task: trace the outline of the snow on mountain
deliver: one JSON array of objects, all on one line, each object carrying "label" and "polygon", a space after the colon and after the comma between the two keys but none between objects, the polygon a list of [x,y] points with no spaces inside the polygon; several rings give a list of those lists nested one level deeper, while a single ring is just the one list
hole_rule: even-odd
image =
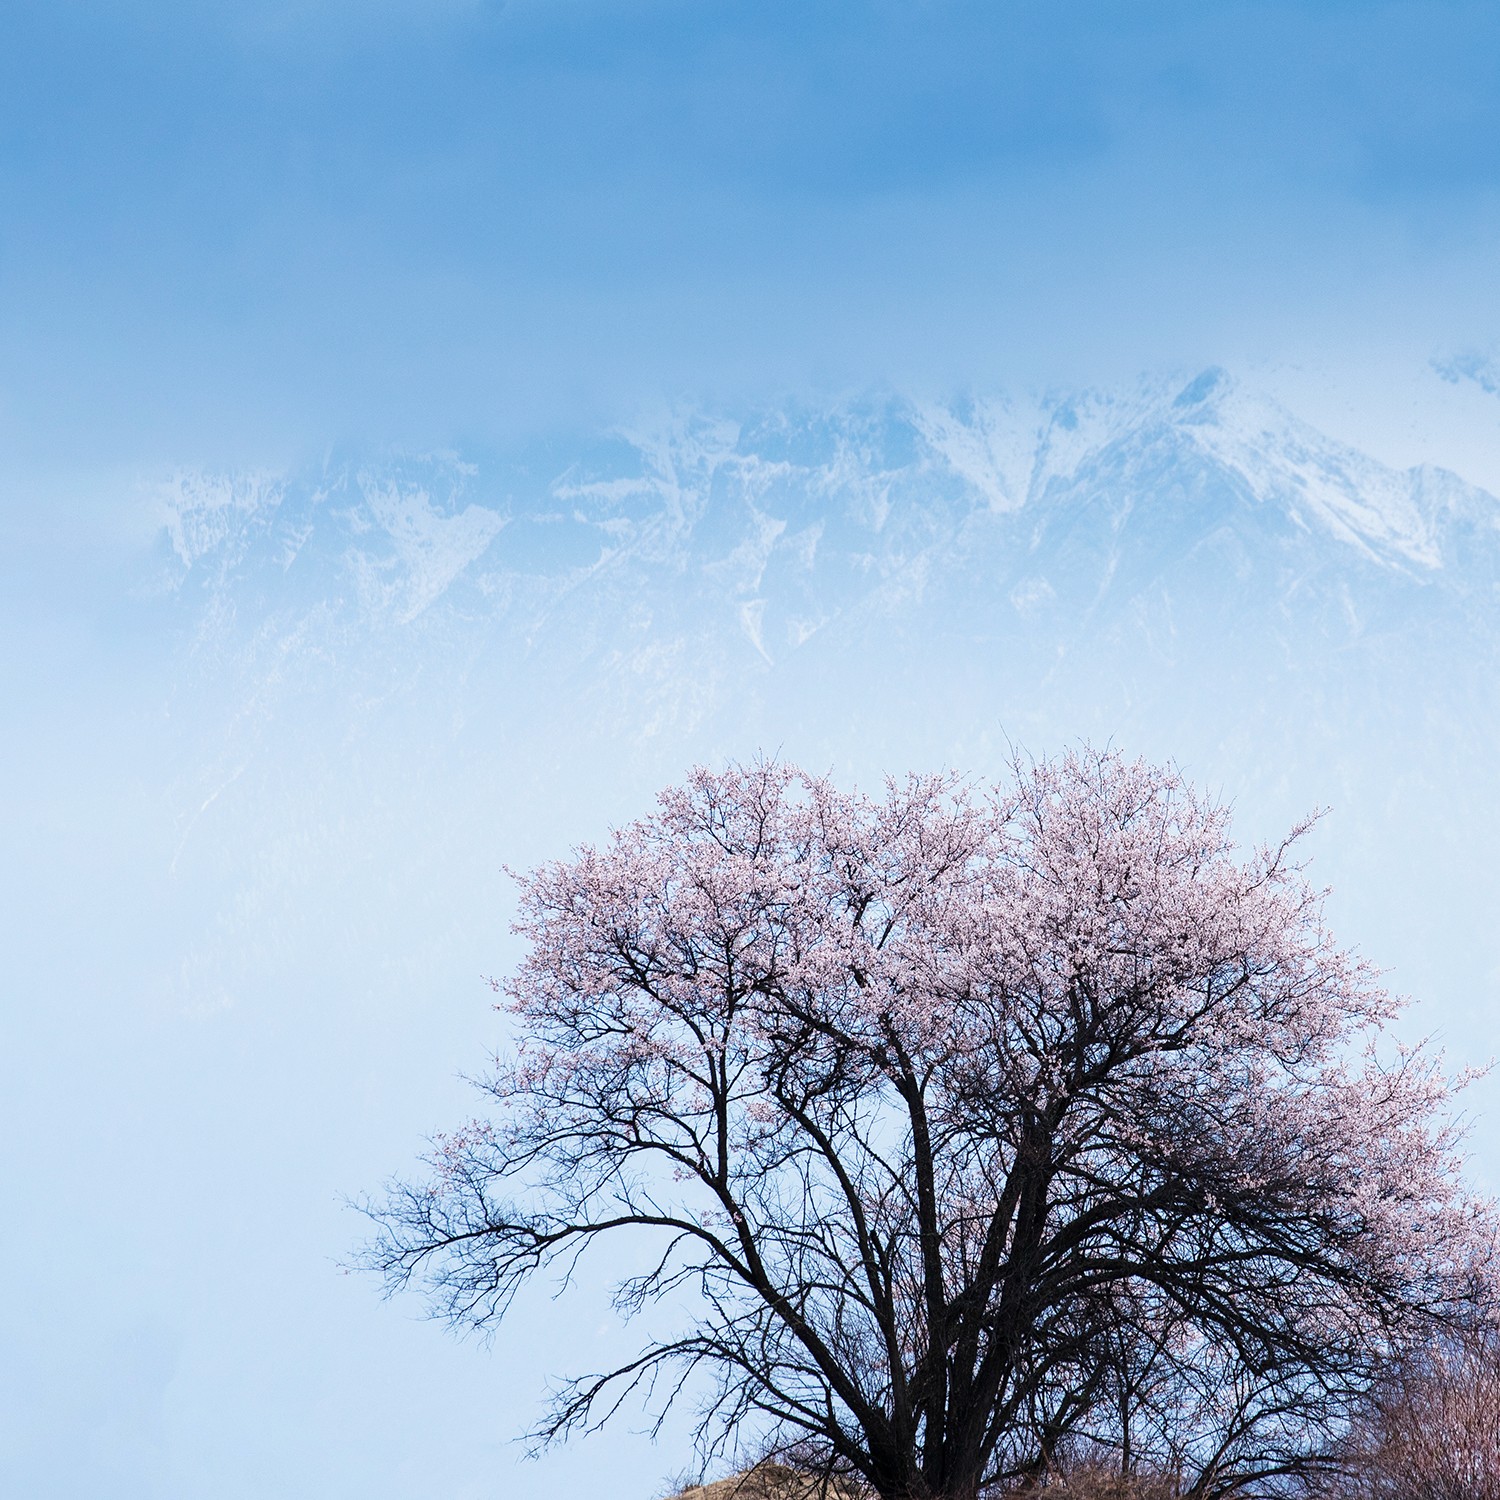
[{"label": "snow on mountain", "polygon": [[642,725],[691,722],[762,674],[931,648],[986,672],[1055,673],[1058,659],[1109,650],[1120,663],[1152,654],[1167,662],[1224,659],[1295,661],[1316,640],[1324,650],[1386,650],[1397,622],[1412,636],[1406,653],[1464,631],[1493,650],[1500,637],[1500,500],[1439,468],[1397,470],[1325,435],[1216,368],[1186,383],[1146,382],[1132,390],[920,404],[893,395],[814,408],[786,405],[734,416],[690,410],[580,445],[569,461],[473,464],[452,456],[327,464],[313,475],[179,476],[158,492],[169,583],[199,639],[215,634],[215,662],[242,640],[246,674],[285,673],[296,654],[439,671],[537,672],[596,697],[600,714],[636,703]]}]

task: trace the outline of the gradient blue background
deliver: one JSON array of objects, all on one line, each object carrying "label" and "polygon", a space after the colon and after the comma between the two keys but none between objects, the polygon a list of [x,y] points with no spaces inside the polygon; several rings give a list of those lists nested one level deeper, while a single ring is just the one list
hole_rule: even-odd
[{"label": "gradient blue background", "polygon": [[[1500,492],[1500,14],[1493,4],[520,3],[6,3],[0,14],[0,944],[0,1277],[0,1489],[35,1500],[644,1499],[690,1460],[675,1426],[655,1445],[627,1430],[528,1466],[509,1441],[533,1418],[545,1380],[629,1346],[591,1279],[572,1303],[529,1302],[491,1351],[457,1343],[337,1266],[361,1231],[340,1198],[375,1185],[469,1107],[461,1081],[504,1037],[479,978],[514,961],[502,860],[525,866],[638,812],[691,762],[778,749],[863,784],[911,765],[996,772],[1015,742],[1044,753],[1083,735],[1169,758],[1234,801],[1247,836],[1272,836],[1313,805],[1335,809],[1312,842],[1336,927],[1417,998],[1402,1034],[1438,1036],[1459,1063],[1483,1063],[1500,1033],[1499,595],[1492,537]],[[1046,545],[1047,494],[997,522],[923,447],[921,423],[1006,392],[1057,417],[1086,391],[1121,392],[1118,433]],[[1298,498],[1330,483],[1430,495],[1437,562],[1335,535]],[[1473,1091],[1475,1177],[1500,1183],[1494,1078]],[[1006,439],[976,462],[1022,464],[1025,422],[997,404]],[[494,547],[452,550],[467,525]]]},{"label": "gradient blue background", "polygon": [[12,461],[151,461],[283,455],[338,439],[424,445],[609,417],[650,390],[703,395],[869,382],[1096,378],[1167,361],[1426,359],[1433,347],[1495,340],[1494,253],[1500,162],[1500,15],[1485,3],[1043,3],[713,4],[702,0],[195,4],[10,0],[0,55],[0,394]]}]

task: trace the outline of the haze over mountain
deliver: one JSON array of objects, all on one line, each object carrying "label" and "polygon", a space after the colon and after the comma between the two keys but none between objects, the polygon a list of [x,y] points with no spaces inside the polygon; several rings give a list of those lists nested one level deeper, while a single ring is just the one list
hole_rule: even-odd
[{"label": "haze over mountain", "polygon": [[[1354,731],[1364,761],[1374,733],[1411,735],[1413,701],[1393,691],[1414,683],[1431,721],[1398,774],[1418,777],[1432,755],[1480,754],[1492,729],[1500,613],[1500,500],[1441,467],[1396,470],[1322,433],[1218,369],[1186,382],[1145,382],[1128,391],[924,405],[891,395],[817,408],[779,407],[737,415],[688,409],[566,452],[474,464],[460,456],[327,462],[316,474],[177,477],[160,491],[160,588],[196,653],[270,713],[278,694],[334,681],[382,700],[402,684],[454,714],[522,734],[534,693],[580,731],[641,752],[664,736],[736,753],[775,746],[786,707],[840,704],[869,744],[892,734],[888,711],[980,736],[1149,731],[1171,739],[1153,708],[1187,712],[1193,737],[1247,735],[1242,770],[1270,775],[1277,760]],[[254,712],[235,719],[240,737],[264,728]],[[840,760],[849,753],[836,734],[821,752]]]},{"label": "haze over mountain", "polygon": [[[421,640],[449,632],[492,643],[508,669],[528,653],[551,650],[598,674],[653,674],[642,653],[704,671],[784,666],[802,652],[833,649],[883,622],[908,632],[923,620],[954,634],[1053,636],[1061,653],[1124,614],[1179,613],[1193,603],[1290,621],[1315,616],[1330,639],[1358,641],[1392,608],[1487,627],[1500,594],[1492,573],[1500,541],[1500,501],[1441,467],[1397,471],[1322,433],[1214,368],[1180,388],[1149,384],[1131,392],[925,406],[891,396],[818,409],[776,408],[739,417],[687,410],[564,456],[530,455],[517,464],[477,465],[455,455],[382,461],[328,461],[317,474],[180,475],[156,492],[166,545],[162,582],[209,635],[282,628],[290,641]],[[1151,636],[1156,650],[1173,651],[1171,630]]]},{"label": "haze over mountain", "polygon": [[[312,474],[180,475],[154,493],[160,528],[153,592],[182,648],[179,696],[211,682],[200,778],[181,793],[191,803],[256,765],[257,748],[315,703],[349,745],[414,734],[450,755],[497,755],[509,774],[591,756],[630,774],[637,795],[688,760],[783,750],[866,777],[924,762],[982,770],[1015,747],[1041,750],[1082,734],[1173,757],[1285,821],[1311,805],[1308,773],[1334,808],[1412,801],[1406,832],[1465,844],[1494,816],[1486,790],[1500,707],[1500,500],[1439,466],[1397,470],[1313,428],[1270,398],[1215,367],[1187,381],[1148,380],[1124,390],[922,404],[891,393],[814,408],[790,404],[738,414],[684,408],[564,452],[536,451],[471,463],[462,456],[330,459]],[[1476,910],[1473,937],[1493,941]]]}]

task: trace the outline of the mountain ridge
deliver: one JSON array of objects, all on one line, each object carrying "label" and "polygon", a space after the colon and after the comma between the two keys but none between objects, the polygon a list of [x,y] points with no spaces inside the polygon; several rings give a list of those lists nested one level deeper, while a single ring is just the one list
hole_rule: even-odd
[{"label": "mountain ridge", "polygon": [[1437,466],[1396,469],[1324,434],[1219,369],[1186,382],[1158,380],[1113,393],[967,399],[941,406],[886,394],[817,408],[778,404],[739,416],[685,407],[652,424],[601,436],[549,461],[474,462],[455,454],[331,460],[313,473],[180,474],[159,488],[155,596],[175,612],[192,657],[260,705],[312,674],[342,673],[372,701],[417,675],[451,677],[454,704],[472,702],[466,683],[568,682],[599,717],[651,727],[702,721],[716,702],[763,693],[766,674],[868,671],[877,658],[920,678],[932,651],[981,693],[1052,680],[1063,663],[1095,660],[1126,681],[1149,663],[1252,681],[1267,670],[1308,673],[1307,653],[1361,653],[1368,673],[1393,652],[1414,662],[1464,641],[1474,662],[1500,659],[1500,499]]}]

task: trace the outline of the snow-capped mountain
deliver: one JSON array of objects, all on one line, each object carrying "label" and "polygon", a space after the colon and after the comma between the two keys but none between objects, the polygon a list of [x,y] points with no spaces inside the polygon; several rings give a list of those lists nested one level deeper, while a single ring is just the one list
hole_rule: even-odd
[{"label": "snow-capped mountain", "polygon": [[164,579],[210,653],[338,656],[353,644],[443,641],[466,662],[487,657],[512,667],[532,657],[594,678],[625,673],[661,687],[676,675],[695,683],[764,672],[875,631],[1053,655],[1132,629],[1145,650],[1174,654],[1205,633],[1259,631],[1305,652],[1309,633],[1344,648],[1400,619],[1411,628],[1463,629],[1492,642],[1500,621],[1500,501],[1441,468],[1395,470],[1323,434],[1217,369],[1182,385],[1148,384],[1127,393],[923,405],[891,396],[816,410],[787,407],[732,417],[688,411],[547,460],[477,465],[451,455],[377,463],[331,462],[314,475],[179,476],[160,489]]}]

